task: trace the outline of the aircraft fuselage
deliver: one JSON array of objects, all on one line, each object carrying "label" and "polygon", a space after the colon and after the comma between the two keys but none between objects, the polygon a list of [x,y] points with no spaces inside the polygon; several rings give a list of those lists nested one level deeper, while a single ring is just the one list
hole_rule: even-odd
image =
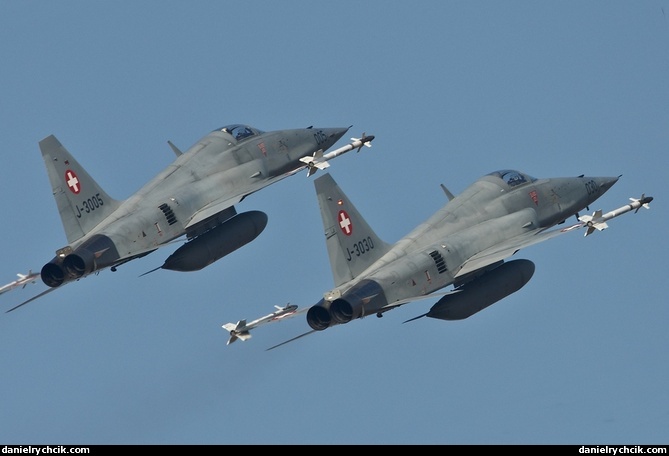
[{"label": "aircraft fuselage", "polygon": [[[343,136],[348,128],[309,128],[265,132],[243,125],[231,125],[211,132],[183,153],[179,153],[175,161],[125,201],[114,201],[94,182],[52,135],[40,143],[69,243],[42,269],[42,280],[53,287],[101,269],[143,256],[184,235],[190,240],[221,226],[237,214],[234,206],[248,195],[306,166],[298,159],[329,148]],[[255,226],[255,234],[244,239],[228,239],[229,244],[222,250],[228,253],[253,239],[265,228],[266,217],[255,215],[245,221]],[[205,258],[193,267],[198,268],[219,258]],[[203,247],[186,253],[195,256]],[[243,234],[239,229],[231,233]]]},{"label": "aircraft fuselage", "polygon": [[[399,303],[428,295],[449,285],[459,286],[477,278],[502,264],[503,259],[515,253],[514,240],[524,240],[558,224],[582,210],[597,199],[617,181],[618,177],[577,177],[537,179],[522,173],[508,170],[489,174],[482,177],[445,205],[428,219],[387,250],[379,259],[371,263],[366,257],[376,247],[359,217],[346,215],[347,221],[352,226],[350,239],[340,235],[345,258],[333,261],[333,265],[346,262],[349,271],[362,270],[350,280],[342,283],[325,295],[323,300],[311,309],[307,317],[312,328],[320,330],[332,324],[340,324],[373,313],[379,314]],[[524,285],[534,271],[533,267],[519,263],[501,270],[507,278],[518,277],[516,289]],[[431,315],[465,315],[465,310],[436,312]],[[486,293],[470,291],[469,295],[486,301]],[[338,232],[336,227],[330,231],[326,230],[326,239]],[[355,263],[369,264],[364,270]],[[487,278],[488,283],[500,282]],[[349,207],[348,212],[354,214],[354,209]],[[320,204],[327,205],[325,197]]]}]

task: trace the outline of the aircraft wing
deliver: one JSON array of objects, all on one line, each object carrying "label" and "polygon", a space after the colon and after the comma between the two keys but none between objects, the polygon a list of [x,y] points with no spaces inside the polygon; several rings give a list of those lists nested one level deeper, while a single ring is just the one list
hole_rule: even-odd
[{"label": "aircraft wing", "polygon": [[462,267],[455,277],[459,278],[469,273],[510,257],[523,248],[551,239],[568,232],[576,230],[585,226],[585,223],[580,222],[565,228],[549,230],[541,229],[528,232],[510,239],[483,251],[477,254],[465,261]]},{"label": "aircraft wing", "polygon": [[[311,176],[317,169],[325,169],[330,166],[328,162],[332,159],[357,147],[359,151],[364,146],[371,147],[371,142],[375,136],[367,136],[363,133],[362,138],[350,138],[354,141],[334,151],[324,154],[322,149],[316,152],[313,157],[304,156],[299,160],[305,165],[303,165],[277,176],[267,179],[263,179],[251,183],[245,187],[238,190],[236,194],[219,199],[212,202],[197,212],[186,226],[187,229],[196,225],[241,202],[245,197],[296,173],[308,168],[307,177]],[[256,177],[262,178],[262,175],[259,171],[249,177],[252,179]]]},{"label": "aircraft wing", "polygon": [[595,211],[592,215],[577,216],[579,222],[565,228],[548,230],[540,229],[528,232],[485,250],[475,255],[464,263],[456,278],[509,257],[521,249],[575,230],[586,227],[585,237],[597,230],[601,231],[609,227],[607,221],[634,210],[635,214],[641,207],[649,209],[649,205],[653,200],[653,196],[647,196],[643,193],[640,198],[628,198],[632,202],[604,214],[602,210]]},{"label": "aircraft wing", "polygon": [[196,212],[186,226],[186,230],[188,230],[196,225],[213,217],[229,209],[242,201],[247,196],[260,190],[265,187],[277,182],[298,172],[307,167],[306,165],[297,169],[267,180],[261,180],[245,187],[239,191],[234,195],[215,200]]},{"label": "aircraft wing", "polygon": [[[195,226],[199,223],[207,220],[223,212],[232,207],[243,199],[243,195],[238,195],[237,197],[224,200],[218,200],[213,202],[196,212],[188,223],[185,228],[187,230]],[[233,213],[230,215],[234,215],[234,211]]]}]

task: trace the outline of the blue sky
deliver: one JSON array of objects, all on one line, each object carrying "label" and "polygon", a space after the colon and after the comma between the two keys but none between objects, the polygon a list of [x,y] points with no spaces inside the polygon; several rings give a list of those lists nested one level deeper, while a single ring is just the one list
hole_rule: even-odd
[{"label": "blue sky", "polygon": [[[426,319],[401,323],[428,310],[437,299],[410,303],[379,318],[370,317],[304,338],[267,353],[266,348],[305,331],[307,322],[298,318],[257,330],[252,340],[227,346],[223,323],[268,314],[276,304],[312,305],[333,286],[312,179],[298,174],[247,198],[238,209],[266,211],[270,221],[257,240],[199,272],[160,271],[138,277],[163,263],[169,249],[69,285],[0,318],[0,443],[14,444],[666,444],[669,425],[669,312],[665,291],[667,267],[667,186],[669,125],[669,1],[417,1],[194,1],[92,2],[0,1],[0,118],[4,163],[0,168],[3,253],[0,283],[12,281],[18,272],[40,269],[66,242],[37,143],[53,133],[115,199],[127,198],[174,159],[168,140],[184,150],[213,129],[229,123],[247,123],[262,129],[353,126],[350,135],[375,134],[374,147],[337,158],[329,171],[383,239],[394,243],[447,202],[439,184],[457,194],[484,173],[512,167],[534,176],[624,175],[591,209],[612,210],[645,193],[656,197],[649,210],[615,219],[608,230],[585,238],[576,232],[519,252],[537,265],[533,279],[518,292],[466,320],[454,322]],[[46,288],[38,284],[0,296],[3,312]]]}]

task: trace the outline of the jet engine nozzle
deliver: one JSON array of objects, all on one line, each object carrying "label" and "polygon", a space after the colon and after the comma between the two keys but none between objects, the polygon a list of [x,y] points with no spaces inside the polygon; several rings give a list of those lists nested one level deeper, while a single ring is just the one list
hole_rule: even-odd
[{"label": "jet engine nozzle", "polygon": [[54,288],[59,286],[66,282],[78,279],[95,271],[109,266],[115,263],[120,257],[116,248],[112,241],[109,237],[102,235],[94,235],[71,253],[66,256],[62,259],[58,256],[42,267],[41,274],[42,281],[48,286]]},{"label": "jet engine nozzle", "polygon": [[376,281],[367,279],[362,281],[354,286],[340,297],[330,302],[322,300],[317,304],[311,307],[307,313],[307,322],[312,329],[320,331],[335,325],[347,323],[354,319],[360,318],[369,314],[376,313],[388,303],[382,288]]},{"label": "jet engine nozzle", "polygon": [[93,272],[96,268],[95,263],[95,257],[93,253],[85,249],[81,248],[76,250],[76,252],[65,257],[62,264],[62,268],[67,279],[72,280],[79,278],[86,274]]},{"label": "jet engine nozzle", "polygon": [[367,279],[360,282],[342,295],[342,297],[334,300],[330,308],[330,313],[333,319],[337,323],[342,324],[369,314],[378,312],[387,302],[383,289],[376,281]]},{"label": "jet engine nozzle", "polygon": [[52,288],[55,288],[63,284],[65,280],[65,275],[63,270],[59,264],[53,262],[49,262],[42,267],[40,275],[43,282],[48,286]]},{"label": "jet engine nozzle", "polygon": [[310,308],[307,312],[307,317],[306,315],[307,322],[311,328],[317,331],[321,331],[326,329],[333,325],[332,317],[329,312],[330,302],[321,299],[318,303]]}]

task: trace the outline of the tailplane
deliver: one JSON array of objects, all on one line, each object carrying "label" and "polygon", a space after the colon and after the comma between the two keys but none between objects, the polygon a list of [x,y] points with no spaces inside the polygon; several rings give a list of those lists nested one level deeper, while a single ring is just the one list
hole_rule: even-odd
[{"label": "tailplane", "polygon": [[50,135],[38,143],[43,157],[68,243],[72,243],[86,234],[118,208],[120,202],[111,198],[95,181],[54,136]]},{"label": "tailplane", "polygon": [[334,280],[336,286],[352,280],[383,256],[390,249],[390,245],[380,239],[367,223],[359,212],[339,187],[330,174],[326,174],[314,180],[323,223],[326,244]]}]

